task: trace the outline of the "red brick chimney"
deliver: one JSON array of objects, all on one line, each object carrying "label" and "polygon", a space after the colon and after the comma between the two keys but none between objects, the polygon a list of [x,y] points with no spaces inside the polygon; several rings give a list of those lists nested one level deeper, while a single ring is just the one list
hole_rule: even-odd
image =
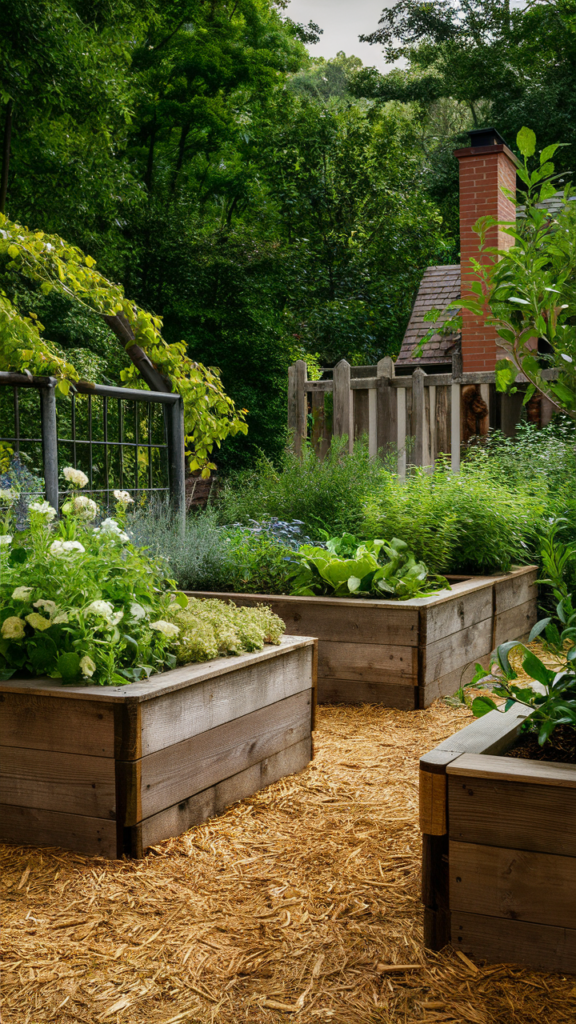
[{"label": "red brick chimney", "polygon": [[[492,215],[501,220],[513,221],[515,217],[515,206],[502,192],[502,186],[515,192],[517,160],[497,131],[491,128],[469,131],[471,147],[453,151],[459,162],[460,201],[461,295],[469,293],[468,282],[474,279],[470,258],[479,256],[479,237],[472,229],[479,217]],[[486,326],[483,319],[463,309],[462,346],[463,368],[465,372],[487,370],[493,370],[496,360],[504,354],[498,347],[498,337],[494,329]],[[499,228],[491,228],[486,237],[486,245],[508,249],[513,243],[513,239]]]}]

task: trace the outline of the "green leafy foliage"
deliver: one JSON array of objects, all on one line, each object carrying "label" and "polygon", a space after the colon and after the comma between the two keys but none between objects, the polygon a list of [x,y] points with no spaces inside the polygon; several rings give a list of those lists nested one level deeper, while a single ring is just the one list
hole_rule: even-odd
[{"label": "green leafy foliage", "polygon": [[443,589],[450,589],[446,579],[436,576],[430,576],[425,565],[417,562],[405,543],[395,537],[389,542],[375,539],[363,542],[348,533],[341,537],[327,539],[325,548],[303,545],[292,557],[298,564],[293,568],[291,593],[298,596],[309,595],[352,596],[367,598],[397,598],[403,600],[414,597],[424,597]]},{"label": "green leafy foliage", "polygon": [[[204,660],[222,654],[258,649],[265,642],[278,642],[281,623],[266,608],[238,618],[215,607],[218,602],[188,604],[187,596],[175,592],[177,585],[167,574],[167,563],[132,545],[124,528],[128,501],[124,492],[119,492],[115,517],[93,524],[99,513],[95,502],[75,490],[62,507],[62,519],[54,524],[55,510],[46,502],[30,502],[28,508],[29,529],[16,535],[11,513],[18,497],[14,491],[1,490],[0,499],[5,508],[0,527],[0,678],[7,679],[16,673],[30,676],[47,675],[66,684],[116,685],[134,681],[175,666],[178,661]],[[80,471],[67,468],[67,479],[74,489],[88,482]]]},{"label": "green leafy foliage", "polygon": [[[532,712],[523,725],[523,730],[537,733],[538,743],[542,746],[549,741],[556,728],[563,725],[576,732],[576,610],[564,578],[567,564],[576,557],[575,545],[565,545],[557,538],[560,524],[556,523],[551,526],[544,542],[544,564],[552,577],[544,583],[551,584],[555,595],[559,600],[556,610],[556,624],[550,617],[540,621],[531,631],[529,642],[539,637],[542,650],[554,654],[554,668],[548,667],[534,651],[518,641],[509,641],[499,646],[489,673],[479,664],[471,682],[462,686],[451,702],[469,707],[477,718],[493,710],[507,710],[516,702],[528,707]],[[528,685],[517,683],[518,675],[509,661],[511,651],[522,652],[522,669],[530,680]],[[469,692],[476,689],[491,689],[494,695],[504,701],[503,706],[484,694],[471,700]]]}]

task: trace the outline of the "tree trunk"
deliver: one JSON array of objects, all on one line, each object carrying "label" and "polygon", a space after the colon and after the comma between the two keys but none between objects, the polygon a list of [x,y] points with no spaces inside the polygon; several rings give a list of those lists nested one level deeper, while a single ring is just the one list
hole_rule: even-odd
[{"label": "tree trunk", "polygon": [[13,102],[11,98],[7,103],[6,110],[3,141],[2,162],[2,168],[0,182],[0,213],[4,213],[8,188],[8,179],[10,158],[11,136]]},{"label": "tree trunk", "polygon": [[134,343],[134,335],[129,323],[123,314],[105,315],[102,317],[109,327],[114,332],[144,380],[152,390],[160,392],[172,392],[172,384],[156,367],[142,348]]}]

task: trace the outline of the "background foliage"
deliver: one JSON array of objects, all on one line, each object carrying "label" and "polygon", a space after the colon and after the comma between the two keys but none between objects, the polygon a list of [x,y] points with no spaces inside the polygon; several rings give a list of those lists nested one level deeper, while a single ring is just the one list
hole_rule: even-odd
[{"label": "background foliage", "polygon": [[[99,269],[145,309],[163,318],[165,340],[177,344],[184,339],[190,358],[221,369],[223,386],[239,408],[248,408],[249,435],[227,439],[218,461],[223,468],[252,463],[260,450],[277,460],[284,444],[286,368],[293,359],[311,352],[326,366],[344,356],[358,364],[397,352],[424,267],[458,260],[458,171],[451,149],[466,141],[466,128],[492,123],[511,141],[524,123],[534,127],[541,145],[561,140],[569,145],[558,153],[558,168],[573,167],[576,154],[576,0],[557,0],[516,10],[504,0],[442,0],[432,5],[403,0],[387,11],[371,38],[394,61],[403,55],[407,65],[384,76],[341,54],[332,61],[310,59],[305,44],[317,37],[318,26],[295,26],[284,0],[96,0],[0,0],[0,128],[11,120],[11,150],[5,211],[11,220],[60,235],[95,258]],[[9,282],[21,313],[35,312],[66,358],[83,349],[103,380],[118,382],[124,356],[118,345],[71,299],[44,297],[32,281]]]}]

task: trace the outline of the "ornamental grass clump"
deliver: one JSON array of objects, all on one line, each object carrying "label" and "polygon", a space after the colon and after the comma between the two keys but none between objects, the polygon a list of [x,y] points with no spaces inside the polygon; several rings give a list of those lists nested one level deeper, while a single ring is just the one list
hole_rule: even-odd
[{"label": "ornamental grass clump", "polygon": [[[178,591],[176,582],[168,576],[168,562],[133,546],[125,529],[127,509],[133,498],[126,492],[115,491],[116,514],[95,525],[99,509],[93,500],[77,493],[89,481],[81,471],[69,467],[63,472],[70,488],[59,521],[50,503],[41,501],[29,503],[27,530],[16,529],[14,515],[18,497],[2,492],[0,503],[5,511],[0,521],[0,680],[20,676],[48,676],[68,684],[90,683],[117,685],[139,680],[182,663],[261,648],[265,642],[278,642],[284,627],[279,619],[274,622],[267,610],[253,610],[253,614],[233,616],[225,609],[219,616],[217,607],[204,611],[200,602],[191,607],[186,596]],[[178,614],[186,615],[180,624]]]}]

